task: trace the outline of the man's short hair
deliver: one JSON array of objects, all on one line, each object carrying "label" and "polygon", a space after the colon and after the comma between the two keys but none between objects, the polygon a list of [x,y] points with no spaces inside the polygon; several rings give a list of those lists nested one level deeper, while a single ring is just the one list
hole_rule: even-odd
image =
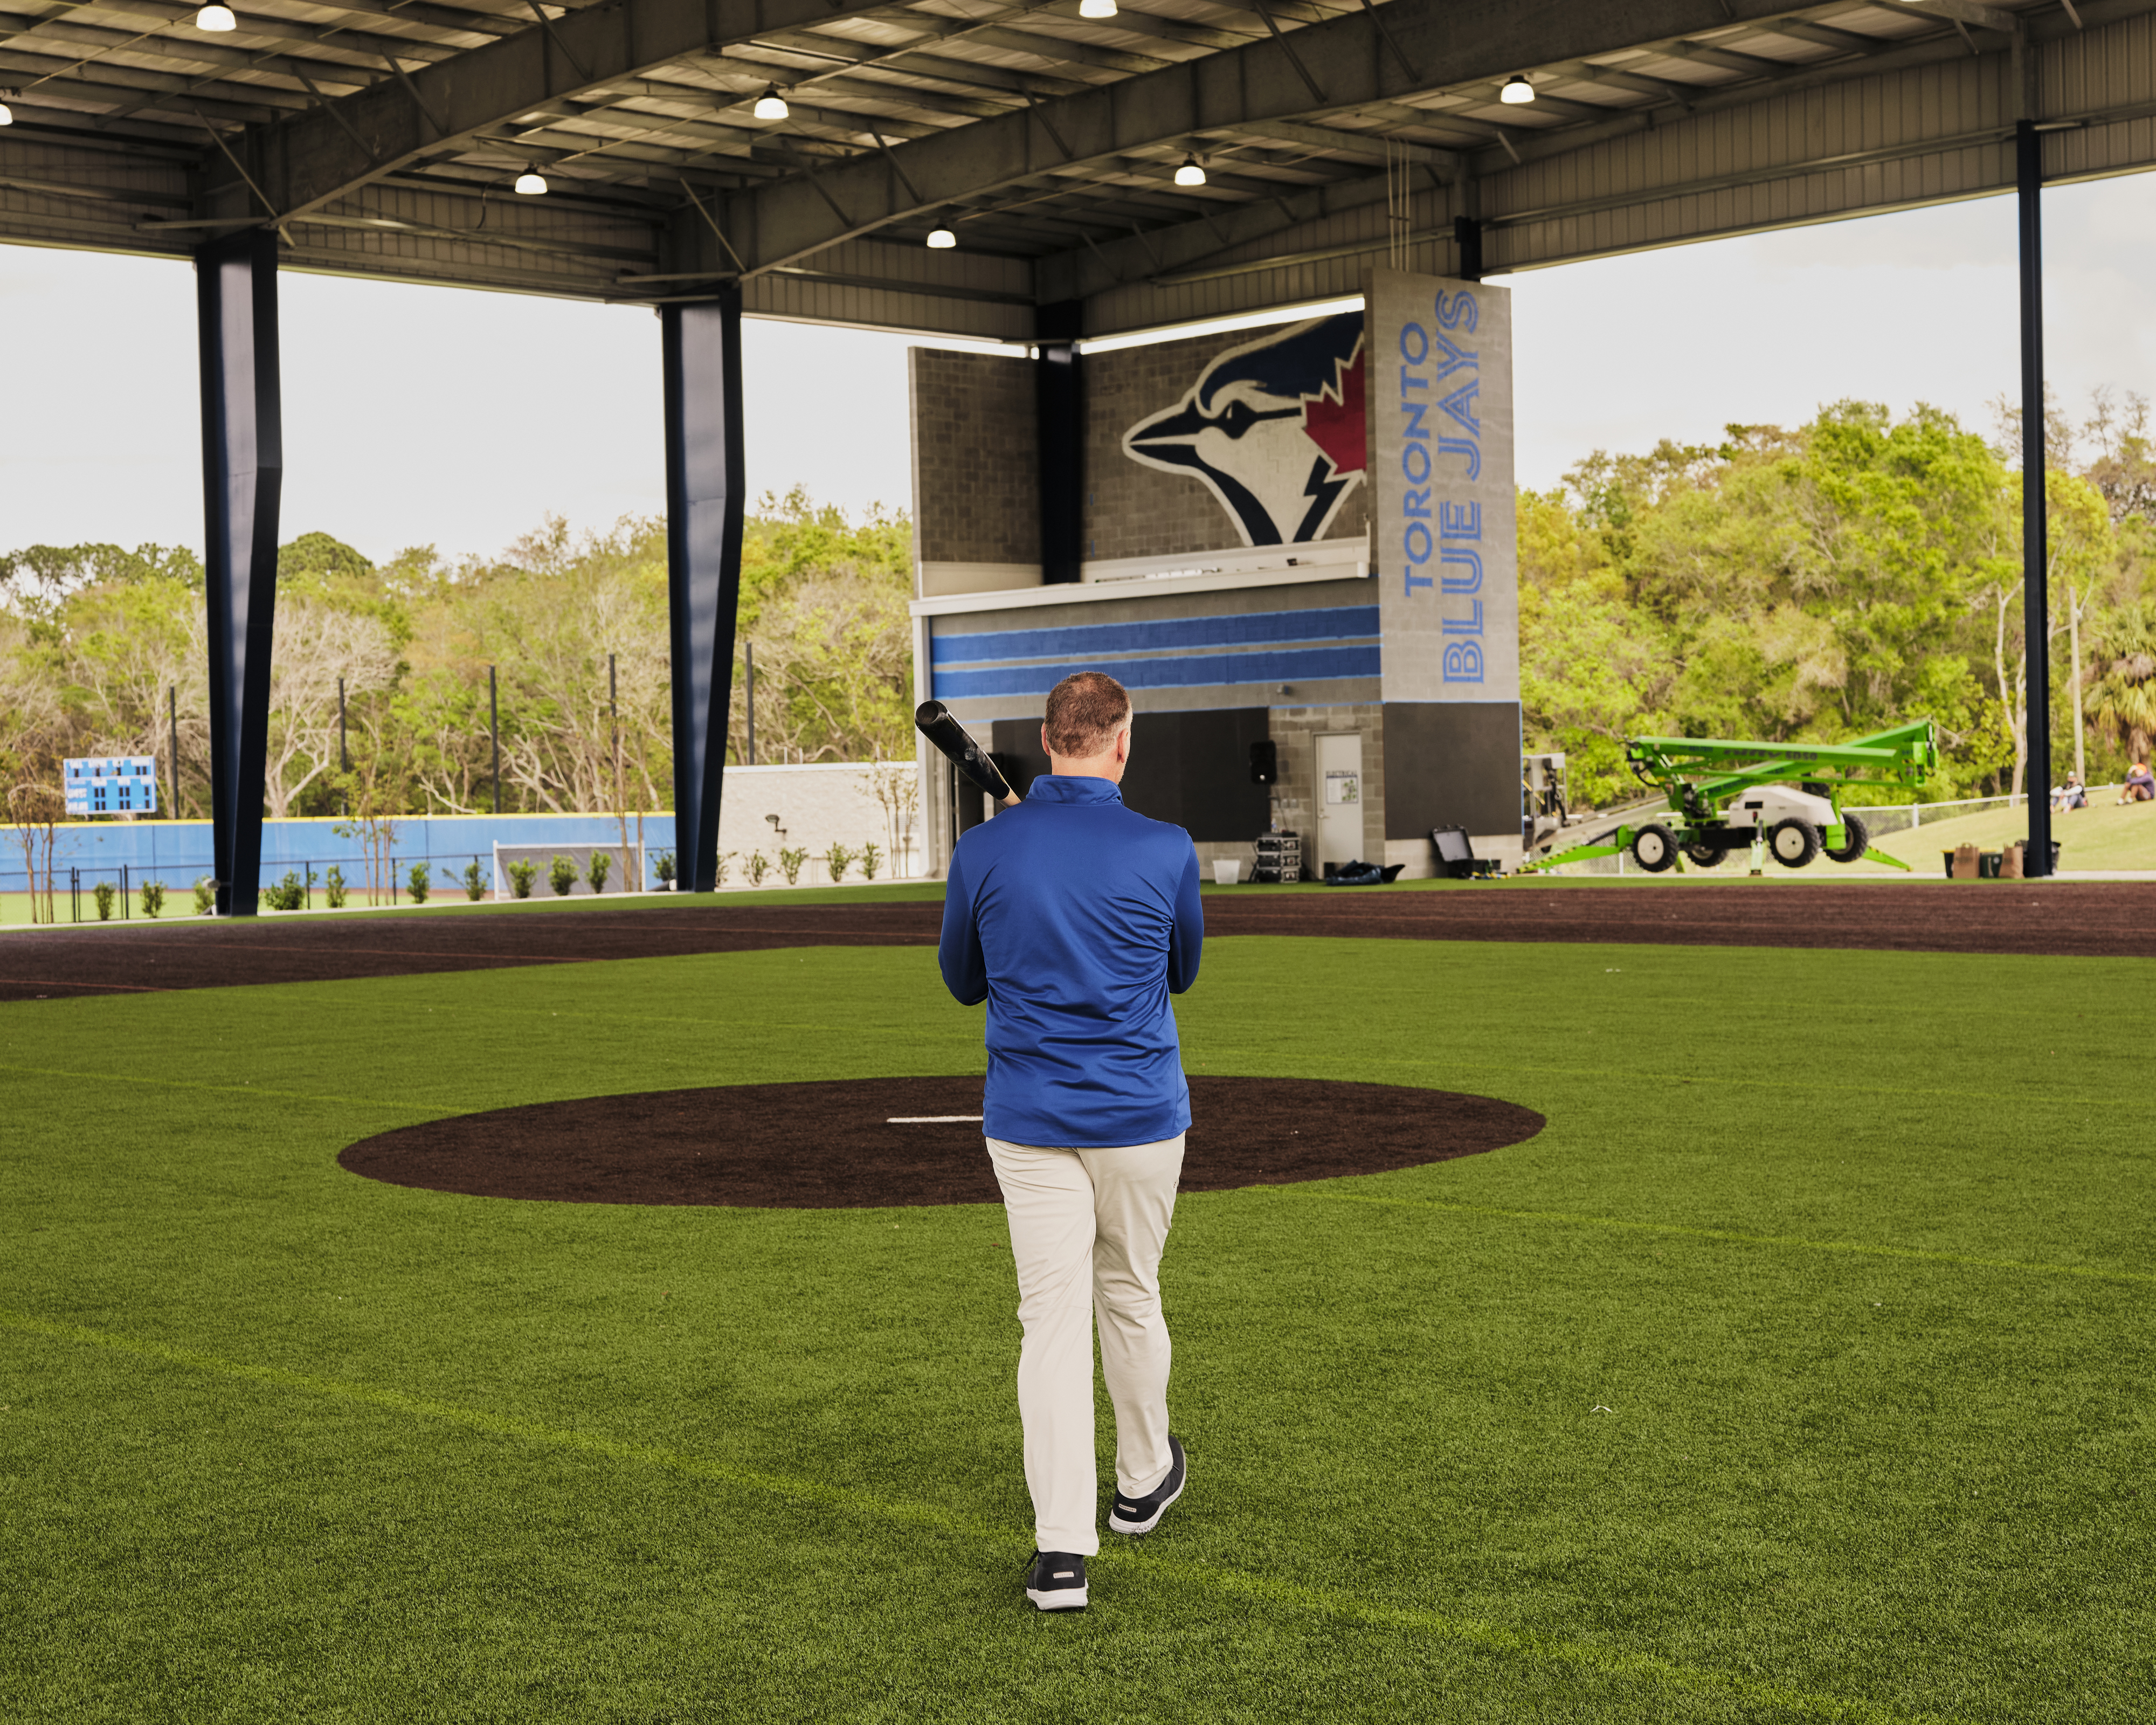
[{"label": "man's short hair", "polygon": [[1081,671],[1064,679],[1050,692],[1045,710],[1046,742],[1050,753],[1065,758],[1087,758],[1105,753],[1111,746],[1115,735],[1130,721],[1131,706],[1127,690],[1114,679],[1099,671]]}]

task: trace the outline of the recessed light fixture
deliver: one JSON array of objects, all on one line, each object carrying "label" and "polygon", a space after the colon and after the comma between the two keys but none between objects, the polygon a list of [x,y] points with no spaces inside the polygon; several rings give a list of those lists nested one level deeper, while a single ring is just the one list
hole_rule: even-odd
[{"label": "recessed light fixture", "polygon": [[752,110],[753,118],[767,121],[782,121],[788,118],[790,109],[773,83],[767,86],[766,91],[757,100]]},{"label": "recessed light fixture", "polygon": [[1118,9],[1116,0],[1081,0],[1079,16],[1089,19],[1106,19],[1116,16]]},{"label": "recessed light fixture", "polygon": [[1173,182],[1179,187],[1199,187],[1208,182],[1204,169],[1194,155],[1187,155],[1183,163],[1174,171]]},{"label": "recessed light fixture", "polygon": [[930,249],[953,249],[957,244],[956,234],[947,226],[939,225],[927,235],[926,244]]},{"label": "recessed light fixture", "polygon": [[518,176],[513,186],[516,193],[529,196],[545,195],[548,190],[547,182],[535,164],[531,164]]},{"label": "recessed light fixture", "polygon": [[1535,99],[1535,92],[1531,84],[1522,75],[1514,74],[1503,86],[1500,94],[1501,100],[1508,105],[1522,105],[1532,103]]},{"label": "recessed light fixture", "polygon": [[237,28],[237,18],[229,7],[213,2],[203,7],[197,13],[195,22],[197,28],[206,32],[218,33],[230,32]]}]

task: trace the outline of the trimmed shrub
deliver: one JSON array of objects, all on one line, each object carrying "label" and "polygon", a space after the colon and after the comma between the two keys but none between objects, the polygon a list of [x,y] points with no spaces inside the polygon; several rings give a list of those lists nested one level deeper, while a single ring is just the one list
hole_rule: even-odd
[{"label": "trimmed shrub", "polygon": [[780,849],[778,865],[788,886],[792,886],[797,884],[800,870],[808,859],[808,854],[804,848],[783,848]]},{"label": "trimmed shrub", "polygon": [[142,907],[146,916],[157,919],[161,914],[166,895],[166,888],[162,882],[145,880],[141,888]]},{"label": "trimmed shrub", "polygon": [[408,871],[408,887],[413,901],[418,904],[425,904],[431,891],[431,879],[425,862],[413,862]]},{"label": "trimmed shrub", "polygon": [[530,899],[538,874],[537,865],[528,859],[518,859],[506,865],[506,871],[510,880],[514,897],[519,900]]},{"label": "trimmed shrub", "polygon": [[613,857],[609,851],[594,849],[588,856],[586,877],[595,896],[603,894],[612,867]]},{"label": "trimmed shrub", "polygon": [[872,842],[865,845],[860,854],[860,864],[865,879],[871,883],[875,880],[882,862],[883,854],[880,847]]},{"label": "trimmed shrub", "polygon": [[[670,889],[677,878],[677,867],[675,852],[670,850],[661,850],[652,859],[653,871],[663,888]],[[723,880],[724,861],[722,858],[721,865],[721,879]]]},{"label": "trimmed shrub", "polygon": [[557,854],[552,860],[548,872],[549,883],[557,896],[566,896],[571,892],[578,876],[577,867],[572,858]]},{"label": "trimmed shrub", "polygon": [[112,882],[99,881],[94,886],[93,891],[100,922],[110,920],[117,896],[117,888]]},{"label": "trimmed shrub", "polygon": [[203,916],[213,914],[214,907],[214,882],[212,876],[198,877],[193,884],[192,891],[195,914]]},{"label": "trimmed shrub", "polygon": [[771,865],[769,862],[759,851],[752,853],[746,867],[752,886],[760,886]]},{"label": "trimmed shrub", "polygon": [[844,845],[834,843],[830,847],[825,859],[831,881],[835,884],[842,880],[847,870],[852,865],[856,854]]},{"label": "trimmed shrub", "polygon": [[460,877],[469,901],[476,902],[481,899],[486,890],[485,875],[481,863],[475,858],[466,867]]},{"label": "trimmed shrub", "polygon": [[345,908],[349,888],[340,866],[332,865],[325,875],[324,882],[326,904],[331,911]]}]

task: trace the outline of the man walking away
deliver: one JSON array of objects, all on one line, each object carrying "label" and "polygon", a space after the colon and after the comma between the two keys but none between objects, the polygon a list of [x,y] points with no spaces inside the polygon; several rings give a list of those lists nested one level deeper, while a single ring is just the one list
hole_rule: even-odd
[{"label": "man walking away", "polygon": [[1203,927],[1197,859],[1188,834],[1124,808],[1118,788],[1132,743],[1128,695],[1104,673],[1079,672],[1050,691],[1041,737],[1053,771],[1034,780],[1025,799],[963,836],[949,868],[939,962],[948,988],[964,1004],[988,1001],[984,1132],[1007,1209],[1019,1291],[1023,1338],[1017,1384],[1037,1548],[1026,1578],[1027,1597],[1042,1610],[1082,1609],[1087,1602],[1085,1558],[1097,1553],[1092,1336],[1097,1301],[1102,1369],[1115,1414],[1116,1488],[1108,1525],[1122,1533],[1149,1532],[1183,1491],[1188,1461],[1167,1420],[1170,1348],[1157,1280],[1191,1116],[1169,994],[1187,991],[1199,971]]}]

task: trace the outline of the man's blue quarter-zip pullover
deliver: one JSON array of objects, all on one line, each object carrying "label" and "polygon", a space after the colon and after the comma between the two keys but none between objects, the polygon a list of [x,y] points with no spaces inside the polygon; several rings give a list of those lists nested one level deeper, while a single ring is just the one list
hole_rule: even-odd
[{"label": "man's blue quarter-zip pullover", "polygon": [[1169,994],[1187,991],[1199,973],[1203,934],[1198,861],[1188,833],[1125,808],[1117,786],[1103,778],[1050,775],[1035,778],[1025,799],[962,837],[949,869],[939,960],[948,989],[963,1004],[988,1001],[984,1136],[1013,1143],[1057,1147],[1110,1147],[1173,1139],[1190,1125],[1188,1101]]}]

